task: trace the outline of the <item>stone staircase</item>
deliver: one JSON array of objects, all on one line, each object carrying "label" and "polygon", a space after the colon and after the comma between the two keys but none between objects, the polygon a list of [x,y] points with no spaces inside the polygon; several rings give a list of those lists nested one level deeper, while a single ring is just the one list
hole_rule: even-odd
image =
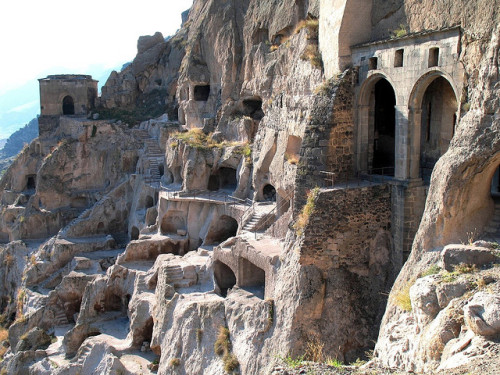
[{"label": "stone staircase", "polygon": [[500,243],[500,199],[495,199],[495,207],[494,214],[492,218],[486,227],[485,227],[483,236],[485,240],[493,242]]},{"label": "stone staircase", "polygon": [[56,310],[55,313],[53,324],[55,326],[60,326],[67,325],[69,322],[66,315],[63,310]]},{"label": "stone staircase", "polygon": [[87,356],[91,353],[92,349],[92,347],[87,343],[80,347],[77,354],[76,361],[75,361],[77,365],[82,366],[87,358]]},{"label": "stone staircase", "polygon": [[252,232],[258,229],[259,224],[262,220],[267,214],[266,212],[255,213],[255,211],[252,216],[245,224],[242,229],[243,231],[247,231]]},{"label": "stone staircase", "polygon": [[161,179],[159,168],[159,163],[163,162],[164,156],[164,152],[160,149],[158,145],[158,141],[150,136],[147,130],[143,129],[138,129],[134,131],[135,138],[144,144],[144,153],[143,157],[144,163],[144,179],[146,183],[159,183]]}]

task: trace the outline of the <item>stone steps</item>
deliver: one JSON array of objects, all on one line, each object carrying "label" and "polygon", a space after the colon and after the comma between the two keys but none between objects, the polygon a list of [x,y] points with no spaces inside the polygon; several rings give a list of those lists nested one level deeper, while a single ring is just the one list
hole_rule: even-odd
[{"label": "stone steps", "polygon": [[84,345],[86,346],[80,347],[77,360],[76,361],[77,364],[81,366],[83,365],[88,355],[91,351],[91,349],[88,345]]},{"label": "stone steps", "polygon": [[66,315],[63,310],[57,310],[55,313],[54,319],[53,324],[54,322],[54,326],[61,326],[66,325],[69,323]]}]

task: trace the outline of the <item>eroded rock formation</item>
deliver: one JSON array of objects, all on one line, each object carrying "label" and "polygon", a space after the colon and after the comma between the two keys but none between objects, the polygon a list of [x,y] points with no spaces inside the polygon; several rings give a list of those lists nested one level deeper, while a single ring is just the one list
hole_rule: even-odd
[{"label": "eroded rock formation", "polygon": [[[85,117],[41,116],[42,135],[25,148],[0,181],[2,213],[0,222],[1,306],[11,345],[0,367],[18,374],[141,373],[217,374],[235,371],[246,374],[265,373],[286,356],[319,360],[331,357],[348,363],[364,356],[378,336],[376,363],[408,370],[448,369],[485,353],[498,353],[498,272],[495,266],[498,221],[491,181],[498,167],[498,32],[492,11],[481,17],[482,2],[438,4],[428,1],[374,1],[355,17],[354,11],[361,1],[261,1],[237,2],[196,0],[178,33],[166,41],[160,33],[139,38],[137,56],[129,66],[110,75],[94,112]],[[485,240],[470,247],[444,245],[467,240],[471,231]],[[386,310],[387,296],[414,239],[413,251],[393,289]],[[425,213],[418,228],[427,194]],[[419,6],[430,15],[423,18]]]}]

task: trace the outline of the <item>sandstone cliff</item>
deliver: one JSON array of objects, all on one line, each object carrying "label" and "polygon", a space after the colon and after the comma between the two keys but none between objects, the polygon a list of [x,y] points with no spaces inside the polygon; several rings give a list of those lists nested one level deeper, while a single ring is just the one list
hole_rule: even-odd
[{"label": "sandstone cliff", "polygon": [[[483,355],[486,370],[494,368],[492,355],[498,352],[498,271],[495,248],[497,221],[490,185],[498,165],[498,16],[490,2],[372,1],[359,13],[360,1],[254,0],[247,1],[195,0],[179,32],[166,41],[160,33],[139,38],[137,58],[121,72],[112,72],[101,92],[97,109],[87,118],[45,118],[52,126],[20,154],[0,182],[2,213],[0,224],[1,296],[2,319],[9,329],[2,368],[10,374],[145,373],[175,374],[265,373],[286,359],[337,360],[348,363],[364,357],[379,335],[373,365],[420,371],[451,368]],[[440,138],[438,161],[428,185],[423,174],[405,173],[420,158],[414,138],[425,138],[426,132],[402,133],[404,129],[420,128],[428,116],[428,127],[450,117],[456,123],[451,143]],[[409,81],[391,79],[390,74],[416,75],[415,87],[423,92],[420,108],[401,102],[401,92],[384,108],[379,80],[406,89]],[[396,156],[388,176],[374,171],[377,147],[385,142]],[[397,107],[394,135],[375,128],[378,116]],[[438,77],[449,81],[454,98],[441,98],[431,84]],[[411,253],[387,299],[418,225],[427,193],[425,210]],[[435,120],[426,107],[443,104],[456,107]],[[442,247],[470,239],[471,245]],[[423,121],[411,123],[424,112]],[[438,61],[451,65],[448,72]],[[332,74],[332,66],[343,67]]]}]

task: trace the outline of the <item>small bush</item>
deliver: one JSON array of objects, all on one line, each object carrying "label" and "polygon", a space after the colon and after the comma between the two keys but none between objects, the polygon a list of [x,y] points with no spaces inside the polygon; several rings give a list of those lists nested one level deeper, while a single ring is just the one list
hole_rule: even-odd
[{"label": "small bush", "polygon": [[3,261],[4,265],[11,267],[14,263],[15,258],[14,257],[12,254],[6,254]]},{"label": "small bush", "polygon": [[400,24],[399,27],[392,31],[392,36],[396,38],[403,37],[403,36],[407,35],[408,32],[405,24]]},{"label": "small bush", "polygon": [[295,154],[285,153],[285,155],[284,156],[286,161],[291,164],[294,165],[298,164],[299,160],[299,155]]},{"label": "small bush", "polygon": [[8,330],[2,327],[0,327],[0,342],[4,341],[8,339]]},{"label": "small bush", "polygon": [[315,209],[315,200],[319,193],[319,187],[316,187],[308,192],[307,197],[307,201],[302,210],[296,222],[294,223],[293,228],[295,229],[298,236],[302,236],[303,232],[309,221],[310,217],[313,213]]},{"label": "small bush", "polygon": [[311,18],[309,19],[303,20],[298,23],[294,31],[295,34],[298,34],[302,29],[307,28],[308,35],[308,39],[317,39],[318,37],[319,21],[320,20]]},{"label": "small bush", "polygon": [[305,49],[301,57],[302,60],[309,61],[313,67],[320,69],[323,67],[322,58],[317,45],[313,44],[309,44]]},{"label": "small bush", "polygon": [[458,274],[460,274],[471,273],[479,271],[478,270],[475,264],[468,264],[462,263],[458,265],[455,265],[454,268],[454,272]]},{"label": "small bush", "polygon": [[398,291],[394,296],[394,303],[400,308],[405,311],[412,311],[412,308],[410,296],[410,289],[413,283],[408,283],[408,284]]},{"label": "small bush", "polygon": [[214,350],[217,355],[222,356],[231,351],[230,334],[229,329],[226,327],[221,326],[220,328],[219,326],[219,331],[216,342],[215,342],[214,346]]},{"label": "small bush", "polygon": [[172,358],[169,362],[170,367],[178,367],[180,365],[181,361],[179,358]]},{"label": "small bush", "polygon": [[321,362],[323,359],[323,352],[324,344],[318,340],[312,340],[307,343],[306,352],[305,358],[306,358],[310,361],[317,362]]},{"label": "small bush", "polygon": [[236,356],[232,353],[227,353],[223,358],[224,370],[229,373],[234,371],[235,370],[239,367],[239,362]]}]

